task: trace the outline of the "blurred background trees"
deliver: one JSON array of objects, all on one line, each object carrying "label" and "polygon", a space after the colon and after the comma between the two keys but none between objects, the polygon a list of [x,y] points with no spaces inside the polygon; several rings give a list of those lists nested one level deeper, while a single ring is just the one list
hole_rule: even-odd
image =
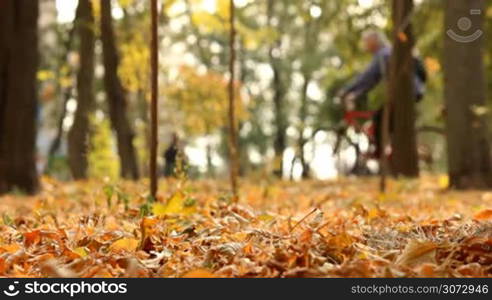
[{"label": "blurred background trees", "polygon": [[[77,179],[105,175],[134,179],[148,175],[149,140],[148,135],[150,13],[147,1],[127,0],[41,0],[39,18],[29,13],[29,18],[39,20],[38,36],[19,37],[8,18],[2,18],[0,53],[0,122],[0,191],[19,186],[33,192],[37,185],[35,171],[62,179]],[[335,130],[342,120],[341,108],[335,98],[336,92],[355,74],[360,73],[371,58],[360,49],[359,41],[362,32],[370,28],[382,30],[393,39],[392,0],[290,0],[280,1],[236,0],[237,56],[236,101],[238,105],[239,141],[242,175],[258,178],[312,178],[327,179],[346,174],[355,161],[356,149],[348,142],[342,142],[341,150],[334,156]],[[415,141],[406,146],[426,152],[431,164],[420,166],[423,171],[446,172],[449,159],[451,178],[486,175],[488,171],[478,167],[486,163],[490,153],[486,145],[489,138],[490,98],[486,93],[492,86],[492,39],[482,39],[469,45],[458,45],[443,37],[456,18],[472,6],[482,8],[481,20],[472,20],[489,36],[492,30],[492,8],[487,1],[475,0],[462,7],[453,1],[431,0],[423,1],[415,0],[411,17],[413,35],[406,33],[407,38],[415,38],[413,49],[424,62],[429,74],[426,98],[418,104],[410,103],[397,111],[415,124]],[[227,90],[229,55],[229,0],[174,0],[160,2],[160,62],[160,153],[164,152],[176,132],[182,138],[192,177],[220,177],[227,174]],[[386,89],[382,86],[359,103],[365,109],[375,108],[386,99]],[[9,105],[8,78],[13,78],[10,72],[22,72],[23,88],[15,91],[15,104]],[[19,61],[14,71],[9,71],[6,53],[25,42],[33,45],[14,53]],[[346,135],[363,148],[368,144],[363,136],[350,129]],[[395,99],[405,94],[403,75],[395,88]],[[406,144],[408,131],[403,128],[394,141],[400,145]],[[407,176],[415,171],[415,159],[402,155],[398,162],[412,162],[412,172],[399,172]],[[39,39],[40,57],[39,68],[35,59],[35,38]],[[415,116],[403,113],[410,110],[410,105],[417,105]],[[9,1],[2,1],[1,15],[6,13]],[[456,187],[466,187],[460,178],[452,181]],[[448,128],[449,152],[442,132]],[[32,130],[34,125],[38,132],[36,147]],[[475,71],[481,64],[484,73],[466,74]],[[37,70],[37,90],[31,75]],[[473,108],[468,117],[462,118],[467,107]],[[468,153],[475,153],[473,162],[468,159]],[[470,137],[472,141],[465,146],[463,140]],[[455,63],[462,60],[468,62],[462,66]],[[411,49],[402,50],[408,55]]]}]

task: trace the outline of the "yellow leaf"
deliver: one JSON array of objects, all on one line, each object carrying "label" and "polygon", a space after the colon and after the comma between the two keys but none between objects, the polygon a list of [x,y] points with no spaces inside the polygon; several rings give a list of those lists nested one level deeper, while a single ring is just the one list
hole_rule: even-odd
[{"label": "yellow leaf", "polygon": [[155,203],[152,208],[152,211],[155,216],[161,216],[177,214],[186,214],[184,215],[190,214],[194,212],[194,208],[187,205],[187,200],[185,196],[182,192],[178,191],[168,200],[167,204]]},{"label": "yellow leaf", "polygon": [[73,252],[77,254],[81,257],[83,258],[87,256],[88,254],[88,253],[85,247],[78,247],[73,250]]},{"label": "yellow leaf", "polygon": [[439,181],[438,183],[440,188],[443,189],[447,189],[449,186],[449,177],[447,175],[443,175],[439,177]]},{"label": "yellow leaf", "polygon": [[119,4],[121,8],[126,9],[132,5],[134,1],[135,0],[119,0]]},{"label": "yellow leaf", "polygon": [[258,219],[258,220],[266,222],[268,222],[274,219],[274,217],[268,214],[263,214],[257,217]]},{"label": "yellow leaf", "polygon": [[441,66],[439,60],[435,58],[431,57],[426,57],[425,59],[425,63],[426,67],[432,75],[433,74],[438,72],[441,70]]},{"label": "yellow leaf", "polygon": [[368,213],[367,219],[370,220],[377,218],[380,216],[380,212],[379,209],[375,208],[373,208],[369,210]]},{"label": "yellow leaf", "polygon": [[380,202],[384,202],[388,199],[388,195],[385,193],[380,193],[377,198],[378,201]]},{"label": "yellow leaf", "polygon": [[116,252],[123,252],[121,251],[131,252],[136,250],[139,244],[139,240],[132,238],[123,238],[114,242],[109,248],[111,251]]},{"label": "yellow leaf", "polygon": [[41,70],[37,72],[37,77],[39,81],[43,81],[47,80],[55,78],[54,77],[54,73],[52,71],[46,70]]}]

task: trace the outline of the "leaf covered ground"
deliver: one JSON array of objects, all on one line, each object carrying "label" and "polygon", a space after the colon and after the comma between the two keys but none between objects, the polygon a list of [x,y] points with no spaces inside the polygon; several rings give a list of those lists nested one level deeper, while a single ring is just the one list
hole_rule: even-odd
[{"label": "leaf covered ground", "polygon": [[48,179],[43,180],[43,192],[37,196],[10,195],[0,198],[1,229],[0,234],[0,277],[485,277],[492,276],[492,209],[492,192],[470,191],[466,193],[442,190],[443,178],[426,177],[418,181],[392,181],[389,188],[390,193],[382,195],[377,192],[377,179],[346,179],[330,182],[243,182],[239,204],[230,203],[226,183],[211,181],[187,182],[161,181],[159,200],[155,203],[147,202],[147,182],[112,184],[94,181],[89,182],[63,183]]}]

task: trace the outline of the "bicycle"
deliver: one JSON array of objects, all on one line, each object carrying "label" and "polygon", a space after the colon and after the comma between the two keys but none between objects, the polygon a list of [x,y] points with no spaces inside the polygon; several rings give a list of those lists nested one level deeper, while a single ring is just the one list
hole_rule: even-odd
[{"label": "bicycle", "polygon": [[[338,161],[337,172],[347,175],[363,176],[374,175],[379,172],[378,167],[380,158],[376,151],[375,125],[373,121],[376,111],[368,110],[348,110],[344,109],[342,119],[338,124],[325,131],[334,133],[335,137],[332,154]],[[424,136],[430,133],[444,136],[444,130],[440,128],[431,126],[422,126],[417,129],[417,133],[419,162],[424,163],[427,168],[432,171],[434,162],[434,149],[427,143],[423,142]],[[342,154],[352,150],[354,159],[352,163],[348,162],[348,159]],[[388,151],[388,160],[391,161],[391,151]],[[319,129],[313,133],[313,137],[318,132],[324,129]]]}]

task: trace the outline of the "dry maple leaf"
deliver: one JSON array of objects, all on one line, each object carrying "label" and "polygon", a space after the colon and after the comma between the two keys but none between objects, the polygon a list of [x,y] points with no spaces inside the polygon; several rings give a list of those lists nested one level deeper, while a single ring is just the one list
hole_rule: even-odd
[{"label": "dry maple leaf", "polygon": [[410,240],[403,251],[400,256],[396,259],[396,265],[401,265],[412,266],[425,263],[432,263],[436,264],[436,253],[437,245],[432,242],[426,241]]}]

